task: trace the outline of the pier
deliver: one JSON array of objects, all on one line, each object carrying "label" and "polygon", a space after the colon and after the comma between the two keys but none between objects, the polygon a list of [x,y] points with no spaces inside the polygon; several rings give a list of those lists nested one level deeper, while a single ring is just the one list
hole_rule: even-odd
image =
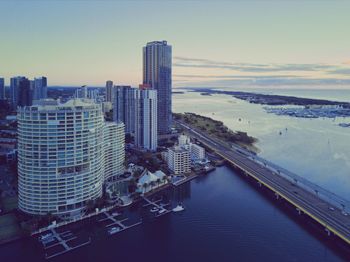
[{"label": "pier", "polygon": [[142,199],[148,203],[142,206],[144,207],[151,206],[158,209],[156,213],[155,217],[159,217],[167,214],[173,211],[171,210],[169,210],[165,208],[166,206],[170,205],[170,203],[164,204],[157,204],[163,200],[161,199],[159,199],[155,201],[151,201],[151,200],[144,196],[142,196]]},{"label": "pier", "polygon": [[347,210],[350,208],[350,203],[346,200],[296,175],[290,175],[281,168],[277,168],[275,164],[272,169],[265,160],[263,163],[261,158],[255,157],[236,148],[232,148],[223,142],[208,136],[206,133],[191,127],[182,122],[176,122],[187,131],[191,137],[196,139],[227,161],[231,165],[240,170],[247,176],[255,180],[260,187],[265,187],[274,193],[277,200],[283,199],[295,208],[299,214],[305,214],[322,226],[329,236],[333,234],[338,237],[346,243],[350,245],[350,215]]},{"label": "pier", "polygon": [[126,225],[124,222],[128,220],[128,218],[121,219],[117,219],[121,214],[116,212],[111,214],[107,212],[103,212],[103,213],[105,216],[105,218],[100,219],[97,221],[101,222],[110,220],[112,222],[104,227],[109,228],[110,228],[114,226],[118,226],[119,228],[119,230],[115,233],[119,233],[123,231],[139,225],[143,222],[141,221],[140,221],[131,225]]},{"label": "pier", "polygon": [[[58,233],[55,229],[51,229],[47,234],[43,235],[41,239],[38,240],[42,243],[43,247],[47,252],[45,255],[45,259],[50,259],[58,256],[78,248],[81,247],[85,246],[91,243],[91,239],[89,237],[89,240],[81,243],[79,244],[72,244],[71,241],[76,240],[79,238],[70,231],[66,231],[61,233]],[[60,249],[58,250],[51,251],[54,249]]]}]

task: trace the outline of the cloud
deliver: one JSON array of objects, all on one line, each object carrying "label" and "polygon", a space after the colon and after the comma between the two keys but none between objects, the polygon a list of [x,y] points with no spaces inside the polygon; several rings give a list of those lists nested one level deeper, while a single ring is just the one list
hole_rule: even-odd
[{"label": "cloud", "polygon": [[293,75],[202,75],[184,74],[174,74],[173,77],[178,78],[198,78],[209,79],[213,78],[218,79],[237,79],[237,78],[241,79],[243,78],[248,79],[263,78],[267,79],[272,78],[296,78],[301,77],[303,76]]},{"label": "cloud", "polygon": [[333,70],[329,71],[328,74],[333,74],[342,75],[346,75],[350,76],[350,68],[348,67],[346,68],[340,68]]},{"label": "cloud", "polygon": [[281,78],[276,77],[272,78],[255,78],[247,79],[249,78],[243,79],[218,79],[206,81],[199,81],[177,80],[174,81],[177,85],[182,84],[189,87],[219,87],[217,86],[223,87],[227,87],[241,85],[274,86],[274,85],[279,86],[300,86],[304,85],[313,86],[336,85],[350,85],[350,79],[322,78],[305,78],[301,77],[297,78]]},{"label": "cloud", "polygon": [[335,69],[334,65],[322,64],[266,64],[244,63],[236,63],[217,61],[206,59],[193,58],[181,57],[174,57],[175,64],[174,62],[173,66],[177,67],[198,68],[224,69],[233,70],[243,72],[277,72],[300,71],[315,71]]}]

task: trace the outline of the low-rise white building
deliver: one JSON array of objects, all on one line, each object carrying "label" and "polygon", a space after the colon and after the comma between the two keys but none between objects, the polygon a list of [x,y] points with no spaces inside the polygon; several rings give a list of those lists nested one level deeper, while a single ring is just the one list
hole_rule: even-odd
[{"label": "low-rise white building", "polygon": [[188,150],[190,151],[190,156],[193,161],[199,161],[205,159],[205,149],[197,144],[191,143],[190,139],[191,138],[186,135],[182,134],[178,137],[178,146]]},{"label": "low-rise white building", "polygon": [[191,170],[190,165],[190,152],[189,150],[179,146],[175,146],[173,147],[168,149],[167,159],[168,167],[171,171],[173,171],[175,175],[181,174],[190,173]]},{"label": "low-rise white building", "polygon": [[191,143],[190,146],[191,159],[195,161],[201,160],[205,159],[205,149],[202,147],[196,144]]},{"label": "low-rise white building", "polygon": [[167,177],[165,173],[159,170],[154,173],[150,172],[149,170],[145,169],[139,179],[137,185],[137,191],[143,194],[160,187],[168,183]]},{"label": "low-rise white building", "polygon": [[187,147],[190,143],[190,138],[187,136],[183,134],[181,134],[178,138],[178,145],[181,147]]}]

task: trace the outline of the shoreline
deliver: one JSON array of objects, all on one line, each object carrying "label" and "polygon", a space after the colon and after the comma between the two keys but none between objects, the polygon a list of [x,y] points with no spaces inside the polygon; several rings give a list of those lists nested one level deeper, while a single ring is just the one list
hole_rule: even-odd
[{"label": "shoreline", "polygon": [[348,102],[335,101],[324,99],[318,99],[298,97],[294,96],[282,95],[275,95],[258,93],[254,91],[250,92],[240,91],[231,91],[217,90],[210,88],[188,88],[189,92],[201,93],[201,95],[207,95],[218,94],[229,95],[241,100],[244,100],[250,103],[258,104],[263,105],[289,105],[306,106],[310,105],[337,106],[342,106],[345,108],[350,109],[350,103]]}]

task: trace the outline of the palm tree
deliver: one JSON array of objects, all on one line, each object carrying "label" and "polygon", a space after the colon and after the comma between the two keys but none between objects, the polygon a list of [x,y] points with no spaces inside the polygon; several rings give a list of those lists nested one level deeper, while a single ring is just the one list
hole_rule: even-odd
[{"label": "palm tree", "polygon": [[150,182],[151,188],[152,191],[155,184],[155,182],[153,181]]},{"label": "palm tree", "polygon": [[148,185],[148,183],[146,182],[141,186],[144,188],[144,192],[142,193],[145,193],[147,189]]}]

